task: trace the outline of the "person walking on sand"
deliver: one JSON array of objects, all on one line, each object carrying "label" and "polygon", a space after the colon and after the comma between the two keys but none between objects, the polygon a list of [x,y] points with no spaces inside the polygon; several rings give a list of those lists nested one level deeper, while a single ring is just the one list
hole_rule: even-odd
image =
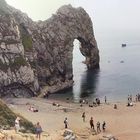
[{"label": "person walking on sand", "polygon": [[92,116],[90,120],[90,125],[91,129],[94,129],[94,125],[93,118]]},{"label": "person walking on sand", "polygon": [[83,121],[84,123],[85,121],[85,116],[86,118],[85,113],[84,111],[82,115]]},{"label": "person walking on sand", "polygon": [[105,131],[106,125],[105,120],[102,125],[102,129],[104,133]]},{"label": "person walking on sand", "polygon": [[18,132],[19,132],[20,128],[20,118],[18,116],[15,121],[15,131]]},{"label": "person walking on sand", "polygon": [[35,127],[36,133],[36,138],[39,140],[41,140],[41,136],[42,128],[39,122],[38,121]]},{"label": "person walking on sand", "polygon": [[101,131],[100,126],[100,122],[98,120],[97,125],[97,133],[100,133]]},{"label": "person walking on sand", "polygon": [[68,127],[68,119],[66,117],[64,121],[65,127],[66,130]]}]

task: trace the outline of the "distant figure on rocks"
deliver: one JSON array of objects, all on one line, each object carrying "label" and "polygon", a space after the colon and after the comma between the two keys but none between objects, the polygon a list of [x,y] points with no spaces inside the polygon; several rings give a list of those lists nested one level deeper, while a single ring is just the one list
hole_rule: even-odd
[{"label": "distant figure on rocks", "polygon": [[20,128],[20,118],[18,116],[15,121],[15,131],[18,132],[19,132]]},{"label": "distant figure on rocks", "polygon": [[94,129],[94,126],[93,117],[91,117],[90,121],[90,125],[91,129],[95,130]]},{"label": "distant figure on rocks", "polygon": [[41,140],[42,127],[41,126],[39,122],[38,122],[35,127],[36,133],[36,138],[39,140]]},{"label": "distant figure on rocks", "polygon": [[84,111],[82,115],[83,121],[84,122],[85,122],[85,118],[86,116]]},{"label": "distant figure on rocks", "polygon": [[101,131],[100,126],[100,122],[98,120],[97,125],[97,133],[100,133]]},{"label": "distant figure on rocks", "polygon": [[104,121],[102,125],[102,129],[104,133],[105,132],[106,126],[106,122]]},{"label": "distant figure on rocks", "polygon": [[65,129],[69,128],[68,127],[68,119],[66,117],[64,121]]}]

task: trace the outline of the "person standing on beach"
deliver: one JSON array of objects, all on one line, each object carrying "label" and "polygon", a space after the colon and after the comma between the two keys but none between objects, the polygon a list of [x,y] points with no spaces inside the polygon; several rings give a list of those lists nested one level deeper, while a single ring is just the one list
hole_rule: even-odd
[{"label": "person standing on beach", "polygon": [[41,140],[41,136],[42,128],[39,122],[38,121],[35,127],[36,134],[36,138],[39,140]]},{"label": "person standing on beach", "polygon": [[137,103],[138,99],[138,95],[136,95],[135,100]]},{"label": "person standing on beach", "polygon": [[86,116],[84,111],[82,115],[83,121],[84,122],[85,122],[85,118]]},{"label": "person standing on beach", "polygon": [[132,102],[132,95],[130,95],[130,102]]},{"label": "person standing on beach", "polygon": [[105,95],[105,105],[107,102],[107,97]]},{"label": "person standing on beach", "polygon": [[102,125],[102,129],[104,133],[105,131],[106,125],[105,120]]},{"label": "person standing on beach", "polygon": [[20,128],[20,118],[18,116],[15,121],[15,131],[18,132],[19,132]]},{"label": "person standing on beach", "polygon": [[130,98],[129,94],[128,97],[128,103],[130,99]]},{"label": "person standing on beach", "polygon": [[90,125],[91,129],[95,130],[94,129],[94,126],[93,117],[91,117],[90,121]]},{"label": "person standing on beach", "polygon": [[68,119],[66,117],[64,121],[65,127],[66,130],[68,127]]},{"label": "person standing on beach", "polygon": [[140,94],[138,92],[138,101],[140,101]]},{"label": "person standing on beach", "polygon": [[97,125],[97,133],[100,133],[101,131],[100,126],[100,122],[98,120]]}]

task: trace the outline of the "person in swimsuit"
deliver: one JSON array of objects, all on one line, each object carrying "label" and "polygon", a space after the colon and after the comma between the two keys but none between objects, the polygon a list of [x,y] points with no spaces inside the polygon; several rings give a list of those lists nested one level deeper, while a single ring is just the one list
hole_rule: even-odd
[{"label": "person in swimsuit", "polygon": [[41,137],[42,127],[41,126],[39,122],[37,123],[35,129],[36,127],[36,137],[38,140],[42,140],[40,139]]}]

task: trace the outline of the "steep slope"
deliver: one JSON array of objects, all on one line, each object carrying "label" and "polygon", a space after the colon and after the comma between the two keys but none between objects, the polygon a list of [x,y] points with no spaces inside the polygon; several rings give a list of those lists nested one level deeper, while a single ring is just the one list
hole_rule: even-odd
[{"label": "steep slope", "polygon": [[[14,127],[16,117],[20,115],[17,115],[10,110],[4,102],[0,100],[0,128],[5,128],[3,127],[7,128]],[[33,132],[35,131],[34,126],[31,122],[28,121],[24,118],[20,116],[21,120],[21,126],[24,127],[26,133],[27,132]]]}]

